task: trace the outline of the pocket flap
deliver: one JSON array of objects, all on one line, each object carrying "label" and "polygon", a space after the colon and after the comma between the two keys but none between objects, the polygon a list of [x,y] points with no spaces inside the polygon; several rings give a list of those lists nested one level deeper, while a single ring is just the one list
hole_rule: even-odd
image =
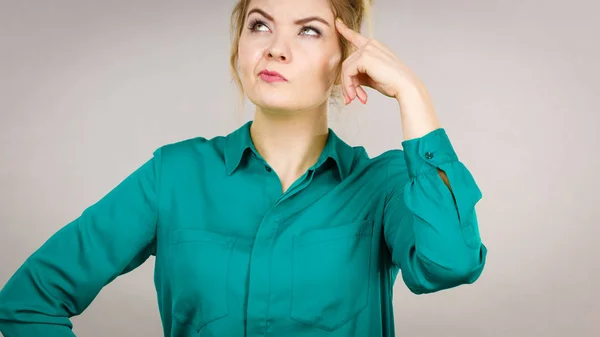
[{"label": "pocket flap", "polygon": [[303,245],[348,237],[357,236],[371,236],[373,232],[373,225],[374,221],[368,219],[366,220],[361,220],[329,228],[319,228],[297,236],[294,239],[295,244],[302,246]]}]

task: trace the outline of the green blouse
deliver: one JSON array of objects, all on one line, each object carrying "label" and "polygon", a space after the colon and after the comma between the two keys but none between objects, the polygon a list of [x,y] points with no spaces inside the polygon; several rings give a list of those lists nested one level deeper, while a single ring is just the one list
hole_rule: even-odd
[{"label": "green blouse", "polygon": [[[318,160],[284,194],[277,174],[255,149],[250,136],[250,121],[228,135],[209,139],[198,137],[164,145],[154,151],[153,156],[78,217],[56,232],[21,265],[0,292],[0,331],[7,337],[73,337],[71,316],[82,314],[105,285],[142,264],[151,256],[155,257],[154,280],[164,333],[167,337],[216,336],[356,337],[373,336],[394,336],[392,296],[394,283],[399,272],[404,283],[415,294],[430,293],[474,282],[482,274],[487,251],[480,238],[475,206],[482,195],[469,170],[459,161],[443,127],[421,137],[402,142],[403,150],[390,150],[370,159],[363,147],[348,145],[330,129],[327,143]],[[448,188],[438,174],[438,168],[446,173],[452,189]]]}]

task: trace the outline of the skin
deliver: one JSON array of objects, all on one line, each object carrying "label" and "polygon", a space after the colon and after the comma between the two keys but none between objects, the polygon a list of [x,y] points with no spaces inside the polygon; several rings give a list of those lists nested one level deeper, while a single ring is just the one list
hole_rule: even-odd
[{"label": "skin", "polygon": [[[250,131],[253,142],[259,152],[279,176],[283,192],[311,166],[316,162],[326,143],[328,129],[327,118],[328,98],[331,92],[335,67],[342,61],[342,85],[347,105],[357,98],[364,104],[369,100],[363,86],[370,87],[388,97],[396,99],[399,104],[404,140],[423,136],[441,126],[426,88],[420,80],[392,51],[379,41],[365,37],[336,20],[327,0],[252,0],[238,46],[239,56],[238,63],[242,85],[248,97],[256,106],[255,116]],[[265,69],[278,72],[286,78],[285,82],[268,83],[258,76],[259,72]],[[353,44],[356,50],[344,60],[341,60],[340,38],[345,38]],[[293,21],[314,16],[322,18],[326,23],[315,21],[299,24]],[[262,20],[251,31],[249,25],[254,19]],[[259,13],[249,13],[256,8],[262,9],[270,19]],[[444,171],[438,170],[446,185],[450,187]],[[319,32],[312,29],[306,25],[316,28]]]}]

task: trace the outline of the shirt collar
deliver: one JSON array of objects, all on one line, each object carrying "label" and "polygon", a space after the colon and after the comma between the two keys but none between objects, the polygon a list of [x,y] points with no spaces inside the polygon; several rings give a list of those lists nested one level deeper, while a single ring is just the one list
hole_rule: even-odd
[{"label": "shirt collar", "polygon": [[[342,180],[346,178],[350,172],[354,159],[354,152],[353,148],[340,139],[331,128],[327,128],[329,133],[325,147],[316,163],[310,169],[315,169],[322,166],[330,157],[336,165],[339,175]],[[230,175],[238,168],[248,149],[259,155],[251,139],[250,132],[250,127],[253,121],[249,121],[237,129],[226,136],[225,154],[225,163],[228,176]]]}]

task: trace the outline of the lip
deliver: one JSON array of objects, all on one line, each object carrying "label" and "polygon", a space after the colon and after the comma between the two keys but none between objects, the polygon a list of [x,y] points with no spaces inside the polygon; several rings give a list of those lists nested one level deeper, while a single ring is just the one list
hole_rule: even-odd
[{"label": "lip", "polygon": [[259,77],[265,81],[268,82],[278,82],[287,81],[287,79],[282,75],[275,71],[272,71],[265,69],[259,73]]}]

